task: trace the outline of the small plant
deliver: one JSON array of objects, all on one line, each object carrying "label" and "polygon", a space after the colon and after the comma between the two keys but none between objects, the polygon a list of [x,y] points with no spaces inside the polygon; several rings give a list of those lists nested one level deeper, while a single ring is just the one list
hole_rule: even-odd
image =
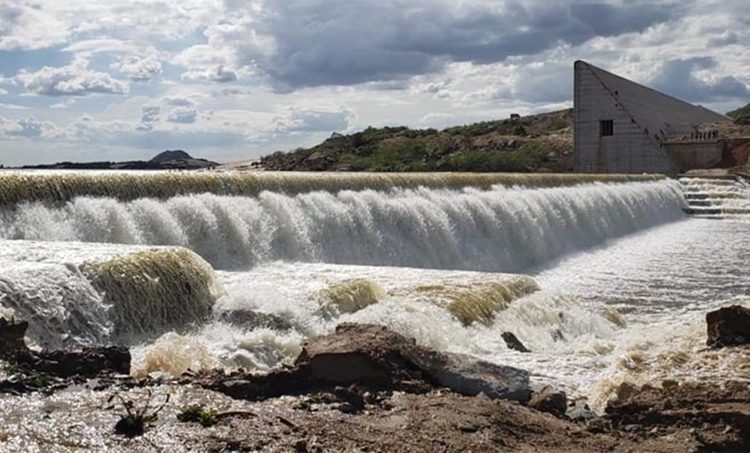
[{"label": "small plant", "polygon": [[22,365],[12,361],[10,361],[5,363],[4,367],[4,371],[7,376],[14,376],[26,383],[27,386],[40,390],[44,390],[49,384],[48,379],[43,375],[33,370],[27,368]]},{"label": "small plant", "polygon": [[527,132],[523,125],[519,124],[513,128],[513,135],[522,136],[526,136]]},{"label": "small plant", "polygon": [[182,422],[197,422],[206,428],[214,425],[217,423],[219,414],[217,410],[213,408],[207,408],[201,405],[195,404],[184,407],[181,412],[177,415],[177,419]]},{"label": "small plant", "polygon": [[10,376],[15,375],[24,376],[26,373],[25,369],[15,362],[9,361],[5,363],[4,370],[6,375]]},{"label": "small plant", "polygon": [[167,394],[164,401],[158,407],[151,409],[150,406],[152,395],[149,389],[146,404],[141,408],[136,408],[133,400],[126,400],[121,397],[119,393],[115,393],[108,399],[108,403],[116,398],[119,399],[126,412],[116,423],[114,428],[116,433],[129,437],[134,437],[142,435],[148,427],[158,419],[158,413],[164,408],[171,396]]}]

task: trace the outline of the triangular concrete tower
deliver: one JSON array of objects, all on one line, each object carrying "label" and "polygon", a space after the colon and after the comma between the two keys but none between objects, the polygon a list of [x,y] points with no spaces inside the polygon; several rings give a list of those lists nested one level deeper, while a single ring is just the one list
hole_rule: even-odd
[{"label": "triangular concrete tower", "polygon": [[678,136],[690,136],[701,124],[728,120],[728,118],[700,106],[696,106],[605,71],[583,61],[576,61],[574,65],[574,84],[575,136],[574,168],[576,172],[637,173],[647,172],[673,174],[683,170],[684,165],[666,145],[670,138]]}]

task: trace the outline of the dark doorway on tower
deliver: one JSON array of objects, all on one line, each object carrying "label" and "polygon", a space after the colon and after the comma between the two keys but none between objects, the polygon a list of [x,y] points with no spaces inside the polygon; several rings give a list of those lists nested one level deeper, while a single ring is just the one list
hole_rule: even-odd
[{"label": "dark doorway on tower", "polygon": [[606,136],[612,136],[614,128],[613,127],[613,120],[600,120],[600,135],[601,137]]}]

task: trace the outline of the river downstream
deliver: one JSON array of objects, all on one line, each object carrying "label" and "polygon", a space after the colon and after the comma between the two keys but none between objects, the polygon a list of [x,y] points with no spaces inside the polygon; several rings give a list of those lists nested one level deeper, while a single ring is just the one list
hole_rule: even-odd
[{"label": "river downstream", "polygon": [[[5,186],[4,199],[16,200],[0,209],[2,311],[31,321],[30,341],[48,347],[123,343],[134,348],[133,374],[140,376],[222,366],[264,371],[295,359],[305,338],[330,332],[342,321],[383,324],[434,349],[464,353],[530,370],[533,381],[565,389],[574,399],[586,399],[599,409],[619,382],[643,383],[666,378],[750,378],[750,364],[745,356],[704,352],[703,317],[706,311],[728,303],[750,301],[748,221],[740,218],[718,220],[689,217],[680,183],[668,180],[534,180],[481,179],[477,185],[433,175],[393,181],[349,179],[315,183],[272,179],[248,189],[200,175],[203,191],[189,185],[158,197],[158,183],[119,179],[110,187],[97,175],[94,187],[110,195],[85,194],[85,176],[78,175],[75,186],[68,180],[29,183],[33,191],[18,193],[19,181]],[[501,335],[512,331],[532,353],[509,350]]]}]

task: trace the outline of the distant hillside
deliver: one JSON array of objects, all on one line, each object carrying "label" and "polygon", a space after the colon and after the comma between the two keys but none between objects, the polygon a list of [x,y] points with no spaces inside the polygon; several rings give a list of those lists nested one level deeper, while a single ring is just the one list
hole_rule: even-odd
[{"label": "distant hillside", "polygon": [[182,150],[167,150],[160,153],[150,160],[150,162],[159,163],[171,161],[185,160],[189,160],[194,159],[188,153]]},{"label": "distant hillside", "polygon": [[154,170],[177,169],[200,169],[213,167],[219,165],[218,163],[204,159],[198,158],[194,158],[186,152],[182,150],[166,150],[148,161],[134,161],[112,162],[108,161],[88,162],[61,162],[60,163],[28,166],[21,167],[25,169],[73,169],[77,170],[96,169],[127,170]]},{"label": "distant hillside", "polygon": [[750,103],[737,109],[729,112],[727,112],[727,116],[732,118],[739,124],[750,124]]},{"label": "distant hillside", "polygon": [[573,109],[496,121],[490,121],[448,128],[440,131],[433,129],[416,130],[405,127],[370,128],[350,135],[334,134],[322,143],[314,147],[286,152],[277,152],[261,158],[260,165],[267,170],[294,171],[468,171],[487,172],[496,171],[519,172],[563,172],[572,170],[572,154],[573,144],[572,133]]}]

